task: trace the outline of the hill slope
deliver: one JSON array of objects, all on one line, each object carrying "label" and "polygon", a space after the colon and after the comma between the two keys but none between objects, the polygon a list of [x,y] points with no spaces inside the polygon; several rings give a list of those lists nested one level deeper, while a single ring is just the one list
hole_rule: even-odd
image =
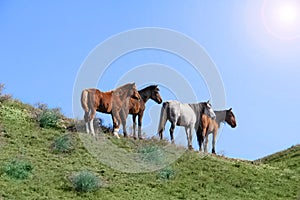
[{"label": "hill slope", "polygon": [[[299,169],[300,157],[300,150],[299,146],[281,153],[275,154],[254,162],[229,159],[219,156],[205,155],[190,151],[186,151],[183,155],[168,167],[172,176],[168,177],[162,176],[162,171],[157,171],[150,173],[124,173],[113,169],[101,163],[87,151],[79,137],[79,133],[67,133],[72,139],[73,148],[65,153],[58,153],[53,151],[53,141],[66,133],[63,129],[53,128],[41,128],[31,115],[32,108],[19,102],[9,100],[0,104],[0,185],[0,199],[111,199],[272,199],[299,199],[300,183]],[[74,190],[69,177],[80,170],[88,170],[96,174],[102,181],[102,187],[94,192],[81,193]],[[28,178],[21,180],[17,180],[9,176],[4,169],[12,160],[25,160],[31,164],[32,170]],[[133,151],[142,145],[163,145],[152,141],[137,141],[122,138],[118,140],[111,137],[111,141],[127,151]]]},{"label": "hill slope", "polygon": [[288,169],[297,171],[299,174],[300,177],[300,145],[295,145],[290,148],[280,152],[270,155],[258,160],[259,161],[261,162],[270,164],[270,165],[278,167],[284,170],[284,169]]}]

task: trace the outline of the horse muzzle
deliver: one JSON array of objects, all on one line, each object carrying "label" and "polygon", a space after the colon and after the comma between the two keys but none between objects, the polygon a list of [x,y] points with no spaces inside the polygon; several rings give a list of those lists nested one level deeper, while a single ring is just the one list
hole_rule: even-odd
[{"label": "horse muzzle", "polygon": [[233,123],[229,125],[232,126],[230,127],[235,128],[237,126],[236,122]]},{"label": "horse muzzle", "polygon": [[156,100],[156,103],[161,104],[162,103],[162,99],[160,98]]}]

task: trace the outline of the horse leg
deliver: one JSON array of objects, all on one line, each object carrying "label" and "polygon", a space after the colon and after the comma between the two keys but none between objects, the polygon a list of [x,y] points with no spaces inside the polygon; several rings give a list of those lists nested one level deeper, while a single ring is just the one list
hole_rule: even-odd
[{"label": "horse leg", "polygon": [[206,134],[205,139],[205,143],[204,152],[207,153],[208,151],[207,152],[208,139],[208,134]]},{"label": "horse leg", "polygon": [[126,116],[124,109],[121,109],[120,113],[121,123],[122,121],[123,131],[124,137],[129,137],[127,136],[126,123],[126,118],[127,114]]},{"label": "horse leg", "polygon": [[192,150],[193,150],[192,143],[192,135],[193,127],[190,127],[189,130],[189,144],[190,142],[189,149]]},{"label": "horse leg", "polygon": [[118,134],[119,132],[119,122],[117,118],[114,114],[111,114],[113,123],[113,135],[117,137],[118,138],[120,138]]},{"label": "horse leg", "polygon": [[185,126],[186,133],[188,144],[188,149],[190,150],[194,149],[192,148],[191,139],[192,135],[191,134],[191,130],[193,129],[186,127]]},{"label": "horse leg", "polygon": [[215,149],[216,138],[217,134],[217,130],[215,129],[213,134],[212,147],[212,154],[216,154]]},{"label": "horse leg", "polygon": [[96,112],[96,110],[95,109],[91,109],[91,111],[89,119],[89,124],[92,135],[95,136],[95,134],[93,122]]},{"label": "horse leg", "polygon": [[134,114],[132,115],[133,125],[133,136],[134,140],[138,139],[136,137],[136,116],[138,116]]},{"label": "horse leg", "polygon": [[89,133],[90,132],[89,129],[89,122],[88,124],[89,120],[89,111],[85,111],[84,117],[86,129],[86,132]]},{"label": "horse leg", "polygon": [[207,147],[208,139],[208,135],[207,130],[208,132],[208,127],[203,127],[202,135],[201,138],[202,136],[202,141],[204,148],[204,152],[207,153]]},{"label": "horse leg", "polygon": [[170,130],[171,143],[174,144],[174,136],[173,135],[175,127],[175,122],[172,122],[171,125],[170,129],[169,132]]},{"label": "horse leg", "polygon": [[200,126],[196,131],[198,144],[199,146],[199,150],[201,153],[202,149],[202,141],[203,143],[202,130]]},{"label": "horse leg", "polygon": [[140,114],[138,117],[138,137],[141,141],[143,138],[142,137],[142,133],[140,132],[142,132],[141,128],[142,126],[142,122],[143,114]]}]

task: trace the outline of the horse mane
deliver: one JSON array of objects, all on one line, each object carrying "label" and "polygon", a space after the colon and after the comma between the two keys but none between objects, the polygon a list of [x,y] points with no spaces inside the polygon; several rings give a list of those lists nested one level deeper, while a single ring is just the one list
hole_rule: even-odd
[{"label": "horse mane", "polygon": [[119,87],[115,89],[115,91],[124,90],[132,89],[135,83],[127,83],[127,84],[120,86]]},{"label": "horse mane", "polygon": [[112,91],[113,95],[118,95],[118,96],[123,94],[124,92],[127,93],[131,90],[132,90],[135,84],[136,83],[127,83],[127,84],[120,86],[114,90]]},{"label": "horse mane", "polygon": [[221,122],[224,123],[225,123],[226,111],[227,110],[217,110],[219,111],[214,110],[216,117],[215,121],[216,121],[219,126]]},{"label": "horse mane", "polygon": [[158,85],[151,85],[149,86],[148,86],[138,91],[140,93],[142,93],[147,90],[153,90],[157,89],[158,92],[159,90]]}]

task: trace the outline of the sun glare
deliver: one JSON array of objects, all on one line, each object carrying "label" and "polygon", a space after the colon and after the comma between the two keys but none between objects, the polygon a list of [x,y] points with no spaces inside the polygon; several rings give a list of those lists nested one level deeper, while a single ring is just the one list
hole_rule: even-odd
[{"label": "sun glare", "polygon": [[262,16],[264,24],[267,30],[274,35],[280,38],[285,39],[294,39],[300,37],[300,0],[265,0],[262,7]]},{"label": "sun glare", "polygon": [[285,5],[279,8],[279,17],[281,21],[281,23],[284,23],[288,25],[292,24],[297,18],[297,8],[295,6],[291,5]]}]

